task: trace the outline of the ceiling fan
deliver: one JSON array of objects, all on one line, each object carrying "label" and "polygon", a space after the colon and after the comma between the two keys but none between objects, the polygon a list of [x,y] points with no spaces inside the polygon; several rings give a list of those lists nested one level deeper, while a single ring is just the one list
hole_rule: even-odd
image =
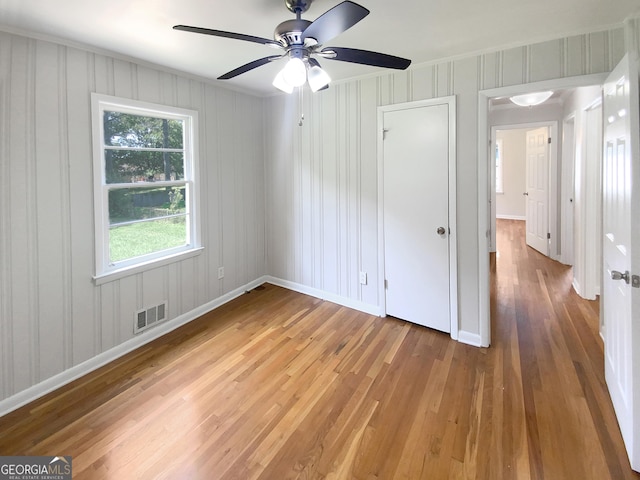
[{"label": "ceiling fan", "polygon": [[313,22],[302,19],[301,15],[309,9],[313,0],[285,0],[286,7],[296,15],[295,19],[284,21],[276,27],[273,40],[256,36],[184,25],[177,25],[172,28],[178,30],[246,41],[262,44],[284,51],[282,54],[269,56],[250,62],[220,76],[218,80],[227,80],[273,61],[288,57],[289,61],[274,79],[273,85],[287,93],[292,93],[294,88],[302,86],[307,80],[313,92],[327,88],[331,80],[326,71],[322,69],[316,57],[340,61],[403,70],[410,66],[411,60],[372,51],[338,47],[323,47],[323,44],[350,28],[369,14],[369,10],[349,0],[345,1],[330,9]]}]

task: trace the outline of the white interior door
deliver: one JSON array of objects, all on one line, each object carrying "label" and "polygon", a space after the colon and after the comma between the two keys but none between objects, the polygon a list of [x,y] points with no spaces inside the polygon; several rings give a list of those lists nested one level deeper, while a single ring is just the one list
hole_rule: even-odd
[{"label": "white interior door", "polygon": [[526,135],[526,192],[524,192],[526,196],[526,244],[548,256],[549,241],[548,236],[549,231],[548,224],[548,205],[549,139],[548,127],[543,127],[528,131]]},{"label": "white interior door", "polygon": [[638,73],[637,60],[629,58],[628,53],[611,74],[604,86],[603,169],[603,280],[602,317],[605,342],[605,368],[606,380],[630,461],[634,470],[640,470],[640,363],[640,304],[639,291],[628,282],[632,272],[640,266],[640,243],[638,239],[640,218],[640,170],[638,151],[639,120]]},{"label": "white interior door", "polygon": [[386,285],[385,296],[387,314],[408,321],[446,332],[451,330],[449,254],[449,108],[446,103],[402,110],[384,112],[383,175],[384,268]]}]

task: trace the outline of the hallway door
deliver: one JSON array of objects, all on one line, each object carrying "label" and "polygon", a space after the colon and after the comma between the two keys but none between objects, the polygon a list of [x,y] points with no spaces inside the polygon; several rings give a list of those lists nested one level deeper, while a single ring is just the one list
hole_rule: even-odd
[{"label": "hallway door", "polygon": [[549,255],[549,223],[548,219],[549,205],[549,134],[548,127],[542,127],[537,129],[528,131],[526,135],[526,189],[524,193],[526,197],[526,244],[547,256]]}]

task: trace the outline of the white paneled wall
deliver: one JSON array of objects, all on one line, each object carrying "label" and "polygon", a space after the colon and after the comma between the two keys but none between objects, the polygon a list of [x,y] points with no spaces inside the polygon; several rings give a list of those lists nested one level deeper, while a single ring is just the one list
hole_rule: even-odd
[{"label": "white paneled wall", "polygon": [[[263,100],[135,63],[56,44],[0,32],[0,401],[123,344],[133,337],[133,315],[136,310],[168,300],[168,320],[181,316],[265,275],[265,206]],[[196,257],[98,286],[94,286],[94,244],[90,92],[101,93],[197,110],[199,114],[200,198],[204,252]],[[218,280],[218,266],[225,266],[225,279]]]},{"label": "white paneled wall", "polygon": [[[625,52],[624,29],[620,28],[576,36],[435,64],[412,66],[410,70],[333,85],[329,90],[304,97],[305,123],[298,127],[299,98],[294,96],[273,97],[266,101],[269,120],[267,124],[267,255],[270,274],[283,280],[375,307],[380,307],[378,270],[377,213],[377,139],[376,110],[378,106],[451,95],[457,95],[457,148],[458,210],[457,214],[458,266],[460,329],[473,336],[479,334],[479,286],[477,126],[478,91],[557,78],[610,71]],[[368,285],[360,285],[357,278],[360,271],[368,273]]]}]

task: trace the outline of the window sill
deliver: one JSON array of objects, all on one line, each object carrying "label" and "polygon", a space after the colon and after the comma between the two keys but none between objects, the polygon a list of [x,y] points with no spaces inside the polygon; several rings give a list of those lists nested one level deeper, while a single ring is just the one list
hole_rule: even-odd
[{"label": "window sill", "polygon": [[178,253],[157,259],[151,260],[147,262],[107,272],[93,277],[94,283],[97,286],[124,278],[133,275],[144,272],[174,263],[180,261],[198,256],[202,253],[205,247],[199,247],[187,251]]}]

